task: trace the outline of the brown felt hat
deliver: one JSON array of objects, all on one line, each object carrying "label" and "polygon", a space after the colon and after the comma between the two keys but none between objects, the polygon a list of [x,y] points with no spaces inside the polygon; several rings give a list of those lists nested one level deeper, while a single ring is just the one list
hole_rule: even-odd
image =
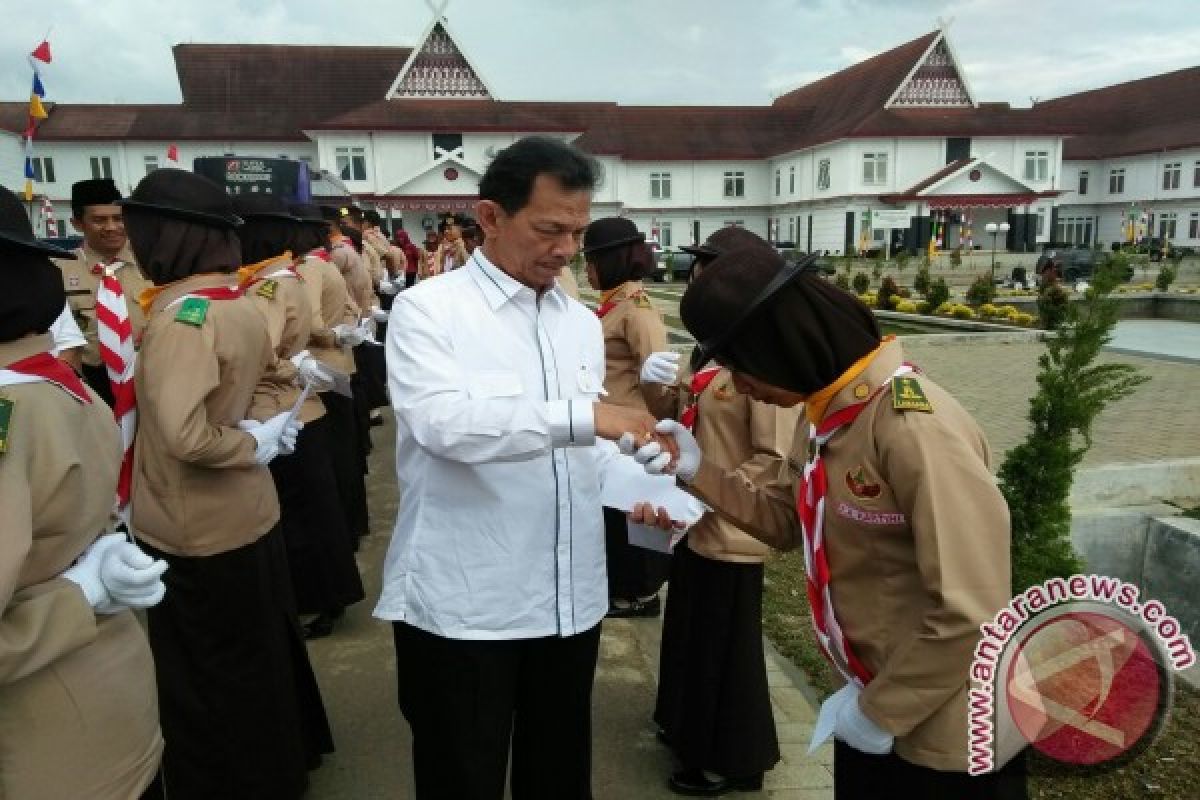
[{"label": "brown felt hat", "polygon": [[755,246],[771,247],[766,241],[747,229],[737,226],[726,226],[714,232],[701,245],[689,245],[679,247],[681,251],[694,255],[698,258],[711,260],[722,254],[739,248]]},{"label": "brown felt hat", "polygon": [[596,220],[589,224],[584,234],[582,251],[584,255],[617,247],[628,244],[645,242],[645,235],[637,230],[636,226],[631,220],[621,217],[607,217]]},{"label": "brown felt hat", "polygon": [[206,178],[184,170],[173,168],[161,168],[150,173],[140,181],[129,198],[117,202],[121,207],[221,228],[232,229],[242,224],[242,220],[234,213],[232,202],[224,188]]}]

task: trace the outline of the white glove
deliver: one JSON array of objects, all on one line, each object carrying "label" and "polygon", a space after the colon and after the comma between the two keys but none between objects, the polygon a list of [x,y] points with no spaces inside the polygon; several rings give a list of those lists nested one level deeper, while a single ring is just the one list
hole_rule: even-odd
[{"label": "white glove", "polygon": [[340,346],[356,347],[371,338],[360,326],[353,326],[343,323],[336,326],[332,329],[335,335],[337,344]]},{"label": "white glove", "polygon": [[335,384],[334,376],[328,367],[315,359],[306,349],[291,357],[290,361],[296,368],[304,384],[312,386],[315,391],[321,392],[331,390]]},{"label": "white glove", "polygon": [[122,608],[114,606],[110,593],[102,578],[101,571],[107,552],[125,539],[122,534],[112,533],[99,537],[79,558],[75,564],[65,570],[61,576],[79,586],[91,607],[99,613],[114,613]]},{"label": "white glove", "polygon": [[[100,569],[100,576],[113,602],[114,610],[122,608],[148,608],[158,604],[165,596],[166,588],[161,578],[169,566],[165,561],[152,558],[135,545],[116,533],[120,540],[106,550]],[[103,613],[112,613],[103,608],[98,608]]]},{"label": "white glove", "polygon": [[372,307],[369,313],[372,320],[377,323],[384,323],[388,321],[389,317],[389,312],[376,307]]},{"label": "white glove", "polygon": [[834,732],[834,736],[860,752],[876,755],[883,755],[892,751],[894,744],[894,736],[880,727],[863,714],[858,702],[860,692],[855,690],[838,709]]},{"label": "white glove", "polygon": [[[667,419],[658,422],[655,429],[658,433],[672,436],[675,440],[680,452],[674,475],[686,483],[690,483],[698,470],[702,459],[702,452],[695,438],[687,428],[675,420]],[[651,442],[633,453],[634,460],[643,465],[648,474],[660,475],[665,473],[670,461],[670,454],[664,451],[658,442]],[[624,434],[617,444],[623,452],[633,444],[630,434]]]},{"label": "white glove", "polygon": [[652,383],[668,385],[674,385],[677,381],[679,368],[678,363],[681,354],[670,351],[663,351],[650,354],[642,365],[640,372],[640,379],[642,383]]},{"label": "white glove", "polygon": [[402,284],[386,278],[380,281],[378,289],[381,294],[388,296],[392,296],[396,294],[401,290]]},{"label": "white glove", "polygon": [[238,423],[238,428],[252,435],[256,442],[255,461],[261,465],[266,465],[278,455],[287,455],[294,452],[297,436],[304,425],[298,420],[288,421],[289,412],[282,412],[262,423],[252,420],[244,420]]}]

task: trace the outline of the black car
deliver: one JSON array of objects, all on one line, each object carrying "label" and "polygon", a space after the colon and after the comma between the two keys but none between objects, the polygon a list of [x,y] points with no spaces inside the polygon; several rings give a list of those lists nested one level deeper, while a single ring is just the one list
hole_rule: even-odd
[{"label": "black car", "polygon": [[[1059,277],[1067,283],[1074,283],[1081,280],[1088,280],[1092,278],[1097,267],[1107,264],[1111,259],[1110,254],[1084,246],[1075,246],[1066,248],[1056,249],[1048,248],[1043,251],[1035,266],[1035,273],[1041,278],[1048,265],[1057,262],[1059,271]],[[1133,267],[1126,266],[1124,275],[1120,276],[1122,280],[1127,281],[1133,278]]]},{"label": "black car", "polygon": [[84,239],[80,236],[62,236],[60,237],[48,237],[39,239],[41,242],[67,250],[72,250],[82,245]]},{"label": "black car", "polygon": [[654,281],[661,282],[670,280],[683,281],[688,278],[695,256],[679,251],[658,251],[656,255],[656,267]]}]

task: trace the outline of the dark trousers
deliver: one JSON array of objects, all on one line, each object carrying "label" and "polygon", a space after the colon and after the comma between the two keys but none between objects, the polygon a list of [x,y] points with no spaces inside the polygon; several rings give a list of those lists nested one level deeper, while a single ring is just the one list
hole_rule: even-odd
[{"label": "dark trousers", "polygon": [[835,800],[876,800],[883,797],[906,797],[942,800],[1027,800],[1025,754],[1020,754],[998,771],[980,776],[971,776],[965,772],[945,772],[907,762],[894,753],[881,756],[863,753],[835,739],[834,768]]},{"label": "dark trousers", "polygon": [[605,534],[607,569],[610,602],[615,599],[630,601],[648,597],[657,593],[663,585],[670,570],[671,560],[669,555],[629,544],[626,513],[605,506],[603,510]]},{"label": "dark trousers", "polygon": [[110,380],[105,366],[91,366],[84,363],[81,367],[81,375],[86,383],[91,387],[110,408],[115,406],[115,401]]},{"label": "dark trousers", "polygon": [[575,636],[501,641],[457,640],[438,636],[398,621],[394,625],[399,705],[413,732],[413,756],[417,800],[502,800],[511,745],[511,797],[515,800],[591,800],[591,697],[601,626]]},{"label": "dark trousers", "polygon": [[415,283],[417,279],[417,272],[406,272],[404,280],[405,280],[405,287],[408,288],[412,287]]}]

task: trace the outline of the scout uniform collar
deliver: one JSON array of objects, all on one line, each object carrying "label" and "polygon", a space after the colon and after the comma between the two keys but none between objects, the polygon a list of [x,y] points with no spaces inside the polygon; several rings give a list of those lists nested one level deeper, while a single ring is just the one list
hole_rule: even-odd
[{"label": "scout uniform collar", "polygon": [[113,257],[109,258],[92,249],[85,241],[79,248],[79,253],[84,267],[89,270],[95,265],[99,263],[107,265],[118,261],[127,266],[134,267],[136,262],[130,246],[128,240]]},{"label": "scout uniform collar", "polygon": [[[805,410],[808,420],[814,424],[819,424],[827,415],[827,411],[831,411],[830,404],[843,389],[866,371],[883,347],[884,343],[895,337],[888,337],[881,344],[854,363],[832,384],[808,396],[805,401]],[[857,397],[860,402],[865,397]]]},{"label": "scout uniform collar", "polygon": [[176,300],[196,290],[226,287],[231,287],[235,276],[222,273],[203,273],[185,278],[165,285],[150,287],[143,291],[138,300],[139,305],[147,316],[162,310]]},{"label": "scout uniform collar", "polygon": [[293,260],[292,252],[288,250],[280,254],[255,263],[240,267],[237,272],[238,283],[244,286],[252,282],[259,274],[268,273],[271,266],[284,266],[292,264]]},{"label": "scout uniform collar", "polygon": [[[870,398],[905,362],[902,346],[894,336],[886,336],[878,348],[858,362],[829,388],[811,396],[806,403],[806,413],[815,425],[847,407]],[[855,368],[862,366],[857,372],[851,373]],[[848,380],[842,379],[850,375]],[[812,411],[814,405],[819,406]]]},{"label": "scout uniform collar", "polygon": [[641,281],[636,280],[632,280],[623,283],[612,289],[602,292],[601,300],[603,305],[610,303],[615,304],[643,290],[643,285]]}]

